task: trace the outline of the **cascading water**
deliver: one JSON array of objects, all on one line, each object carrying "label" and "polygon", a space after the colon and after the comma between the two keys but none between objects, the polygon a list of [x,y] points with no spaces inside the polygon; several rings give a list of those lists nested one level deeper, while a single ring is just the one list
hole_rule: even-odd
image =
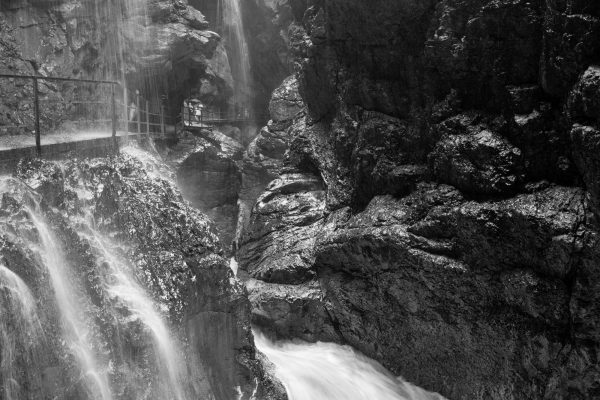
[{"label": "cascading water", "polygon": [[37,314],[36,302],[29,288],[21,278],[5,266],[0,263],[0,399],[15,400],[26,397],[22,392],[21,383],[16,373],[14,365],[19,357],[24,357],[27,364],[36,362],[38,348],[42,341],[42,330]]},{"label": "cascading water", "polygon": [[425,391],[400,379],[393,376],[380,365],[348,347],[329,343],[274,343],[259,332],[255,332],[255,342],[258,349],[263,352],[276,367],[276,373],[286,388],[290,400],[436,400],[444,400],[443,396]]},{"label": "cascading water", "polygon": [[39,234],[40,244],[38,251],[48,271],[58,307],[64,323],[65,338],[68,342],[69,346],[79,362],[92,399],[113,400],[106,372],[107,367],[101,368],[94,352],[87,326],[84,312],[80,307],[81,301],[75,296],[76,290],[69,281],[71,274],[68,267],[69,263],[66,258],[61,244],[54,234],[45,220],[38,206],[34,209],[29,209],[30,218]]},{"label": "cascading water", "polygon": [[[0,206],[5,207],[0,214],[0,247],[5,238],[16,243],[27,258],[11,258],[11,263],[20,268],[35,265],[30,277],[36,284],[35,298],[22,280],[4,265],[0,265],[0,400],[37,399],[42,397],[30,397],[33,390],[51,390],[55,398],[74,400],[142,399],[147,400],[185,400],[199,398],[199,390],[207,400],[211,398],[200,366],[185,358],[182,346],[167,322],[168,305],[153,300],[136,275],[137,266],[129,260],[127,243],[114,241],[111,235],[97,227],[94,220],[95,190],[85,185],[73,187],[78,212],[60,215],[42,203],[42,197],[23,181],[12,178],[0,179]],[[35,350],[44,340],[42,325],[36,318],[36,299],[49,299],[52,305],[42,305],[44,328],[49,330],[49,345],[54,352],[37,365],[27,354],[27,349]],[[135,154],[155,176],[169,178],[168,167],[160,168],[155,159],[137,149],[126,147],[123,151]],[[63,375],[70,383],[63,388],[49,388],[61,379]],[[50,381],[40,382],[41,373],[53,376]],[[54,219],[64,221],[55,226],[48,222]],[[19,391],[21,386],[28,388],[22,397]],[[65,247],[72,242],[77,249]]]},{"label": "cascading water", "polygon": [[219,0],[224,29],[224,33],[228,42],[230,51],[228,53],[231,69],[234,76],[235,84],[234,103],[245,107],[249,107],[250,85],[250,61],[248,45],[245,34],[240,0]]},{"label": "cascading water", "polygon": [[102,263],[108,267],[107,291],[115,299],[123,303],[131,314],[131,318],[140,321],[152,335],[157,356],[157,365],[161,374],[160,378],[163,389],[165,399],[172,398],[176,400],[186,400],[184,385],[184,371],[180,368],[183,364],[179,349],[172,338],[172,334],[163,319],[160,313],[156,310],[154,302],[136,281],[130,265],[123,259],[117,256],[119,249],[108,238],[95,228],[92,218],[89,214],[84,224],[85,228],[85,233],[90,243],[97,253],[98,263]]}]

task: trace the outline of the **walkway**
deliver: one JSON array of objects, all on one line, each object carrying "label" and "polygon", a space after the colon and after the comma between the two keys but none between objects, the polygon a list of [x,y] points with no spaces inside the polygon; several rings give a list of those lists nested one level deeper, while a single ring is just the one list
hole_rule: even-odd
[{"label": "walkway", "polygon": [[[44,134],[41,136],[42,140],[42,149],[48,145],[53,145],[62,143],[75,142],[107,138],[107,139],[111,138],[112,132],[108,131],[85,131],[87,132],[71,133],[64,133]],[[35,135],[17,135],[15,136],[0,136],[0,151],[3,151],[15,149],[21,149],[31,147],[35,147]],[[117,131],[117,136],[126,136],[127,133],[122,131]]]},{"label": "walkway", "polygon": [[[144,144],[150,137],[145,133],[130,133],[119,131],[114,139],[111,132],[90,131],[73,134],[53,134],[43,135],[43,143],[41,147],[41,154],[43,158],[48,159],[96,157],[105,156],[115,153],[115,141],[117,146],[121,146],[132,140]],[[2,136],[0,140],[0,173],[11,173],[22,158],[34,158],[38,156],[34,136]]]}]

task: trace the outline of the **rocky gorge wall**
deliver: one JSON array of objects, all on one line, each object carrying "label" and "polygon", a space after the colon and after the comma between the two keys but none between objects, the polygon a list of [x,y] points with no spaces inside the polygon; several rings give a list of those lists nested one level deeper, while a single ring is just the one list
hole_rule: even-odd
[{"label": "rocky gorge wall", "polygon": [[[20,309],[12,309],[2,317],[1,331],[0,346],[3,362],[0,378],[16,377],[19,398],[40,399],[49,396],[65,399],[99,398],[86,387],[86,377],[96,375],[99,383],[104,375],[112,395],[100,398],[164,398],[168,395],[180,399],[201,397],[228,400],[234,398],[286,398],[284,390],[265,370],[261,356],[254,347],[249,318],[249,303],[244,289],[233,277],[211,223],[206,217],[186,203],[174,185],[172,174],[153,154],[134,147],[127,148],[117,157],[59,162],[23,162],[14,177],[2,177],[0,211],[0,263],[22,279],[34,298],[32,308],[40,325],[40,337],[32,331],[22,331],[11,321],[18,321]],[[81,326],[97,357],[98,371],[81,370],[78,359],[83,350],[82,343],[74,343],[61,331],[68,328],[68,318],[52,290],[50,254],[40,257],[37,250],[44,247],[44,234],[39,225],[45,219],[57,238],[52,253],[65,255],[59,261],[68,273],[71,296],[76,296],[77,306],[85,310],[80,317],[85,323]],[[0,308],[11,298],[10,287],[2,276]],[[178,374],[166,375],[171,386],[164,387],[162,368],[179,369]],[[2,395],[11,398],[11,389],[3,379]],[[181,357],[180,365],[171,365],[168,357]],[[167,329],[162,333],[160,318],[164,318]],[[177,349],[171,349],[164,341],[172,341]],[[29,344],[29,349],[19,347],[22,341]]]},{"label": "rocky gorge wall", "polygon": [[[600,133],[600,9],[593,1],[455,0],[278,0],[245,2],[250,47],[253,51],[256,89],[264,94],[278,82],[288,66],[296,71],[275,90],[269,105],[271,119],[247,147],[236,129],[183,138],[163,155],[175,169],[184,195],[216,223],[223,251],[200,214],[170,194],[155,199],[152,191],[163,193],[162,185],[136,183],[140,170],[127,162],[86,172],[97,184],[108,169],[108,188],[96,206],[106,228],[134,243],[134,257],[150,275],[162,277],[164,261],[178,274],[188,275],[180,260],[207,279],[202,283],[174,279],[186,289],[185,317],[174,316],[195,351],[212,366],[198,378],[226,398],[236,382],[248,396],[263,377],[250,344],[248,325],[252,322],[275,337],[348,343],[408,380],[452,399],[592,399],[598,397],[600,248],[598,222],[600,203],[598,140]],[[217,102],[227,97],[230,75],[214,73],[224,62],[222,46],[194,11],[181,2],[153,1],[153,30],[160,52],[135,54],[142,45],[133,45],[130,60],[166,66],[174,98],[194,91]],[[4,23],[0,43],[8,61],[22,71],[91,65],[90,71],[103,71],[93,50],[61,51],[65,43],[35,51],[47,62],[33,65]],[[194,244],[181,250],[169,234],[187,216],[202,219],[201,226],[183,238]],[[164,200],[174,201],[158,231],[165,242],[154,249],[157,230],[135,208],[153,215]],[[223,257],[235,254],[250,299],[231,277]],[[71,182],[90,166],[74,164],[64,178],[50,167],[47,175]],[[44,5],[40,15],[60,21],[71,8],[48,11]],[[170,49],[181,49],[184,71],[171,66]],[[52,37],[70,41],[63,24],[52,21]],[[276,387],[263,378],[265,396],[278,396]],[[164,260],[152,259],[174,247],[178,250]],[[157,297],[170,291],[150,283]],[[213,338],[227,357],[216,358]],[[72,201],[52,206],[64,213]],[[62,185],[48,197],[62,199]],[[7,111],[27,106],[8,102]],[[24,220],[17,203],[14,216]],[[15,13],[3,5],[0,14]],[[196,246],[198,238],[211,242]]]},{"label": "rocky gorge wall", "polygon": [[[247,278],[255,323],[280,338],[336,341],[352,345],[409,380],[452,399],[589,399],[598,397],[598,289],[600,282],[598,227],[598,148],[600,114],[598,91],[600,8],[592,1],[409,1],[314,0],[289,2],[295,11],[287,33],[296,68],[295,76],[274,94],[273,101],[289,111],[283,130],[274,129],[282,111],[271,108],[272,121],[247,151],[247,158],[272,144],[286,153],[275,165],[275,178],[258,197],[239,240],[238,261]],[[263,171],[270,168],[270,158],[262,156],[253,160]],[[300,101],[280,102],[285,87],[292,96]]]}]

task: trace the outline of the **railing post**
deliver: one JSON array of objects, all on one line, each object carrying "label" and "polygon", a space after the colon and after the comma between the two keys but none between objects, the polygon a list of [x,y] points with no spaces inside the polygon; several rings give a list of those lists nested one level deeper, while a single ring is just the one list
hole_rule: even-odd
[{"label": "railing post", "polygon": [[40,119],[39,96],[39,91],[38,80],[35,76],[33,79],[34,103],[35,132],[36,148],[37,156],[41,156],[41,142]]},{"label": "railing post", "polygon": [[139,90],[136,90],[136,110],[137,128],[137,132],[138,134],[141,133],[141,114],[140,101],[140,97]]},{"label": "railing post", "polygon": [[117,135],[116,137],[117,129],[117,122],[115,93],[115,89],[114,84],[111,84],[111,102],[112,124],[112,133],[113,143],[115,154],[118,150],[117,143]]},{"label": "railing post", "polygon": [[146,132],[149,136],[150,132],[150,118],[149,105],[149,101],[147,100],[145,101],[146,119]]},{"label": "railing post", "polygon": [[124,125],[125,123],[124,131],[125,131],[127,136],[128,136],[129,130],[129,121],[130,123],[129,116],[128,93],[128,91],[125,82],[123,82],[123,97],[124,117]]},{"label": "railing post", "polygon": [[161,100],[160,111],[160,115],[161,131],[161,135],[164,139],[166,131],[165,126],[165,108],[163,103]]}]

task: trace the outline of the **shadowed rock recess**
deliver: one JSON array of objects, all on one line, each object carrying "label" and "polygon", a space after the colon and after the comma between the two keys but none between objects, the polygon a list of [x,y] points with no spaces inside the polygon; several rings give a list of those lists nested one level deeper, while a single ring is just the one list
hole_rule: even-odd
[{"label": "shadowed rock recess", "polygon": [[[257,198],[241,237],[237,260],[247,275],[254,322],[276,337],[349,343],[402,377],[452,399],[600,399],[600,234],[600,7],[595,1],[322,0],[290,1],[292,18],[286,36],[294,63],[299,101],[285,105],[293,116],[285,127],[286,136],[274,135],[282,107],[270,107],[273,120],[260,136],[261,149],[286,143],[287,150],[276,177]],[[274,93],[274,101],[281,99],[281,89]],[[242,168],[242,187],[248,171]],[[267,161],[262,169],[272,171]]]}]

